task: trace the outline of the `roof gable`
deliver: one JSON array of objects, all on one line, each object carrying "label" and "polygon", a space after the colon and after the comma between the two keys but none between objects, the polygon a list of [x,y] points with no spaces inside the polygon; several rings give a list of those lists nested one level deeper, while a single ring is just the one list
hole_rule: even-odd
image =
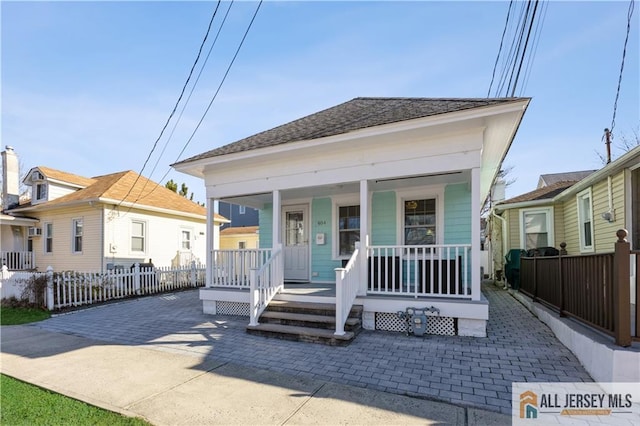
[{"label": "roof gable", "polygon": [[26,180],[31,174],[34,169],[38,169],[47,180],[52,180],[69,184],[74,186],[85,187],[92,185],[95,181],[94,179],[81,176],[70,173],[47,167],[43,166],[37,166],[30,171],[25,179]]},{"label": "roof gable", "polygon": [[366,98],[360,97],[341,104],[248,137],[176,163],[181,164],[202,159],[280,145],[288,143],[316,139],[343,134],[367,128],[432,116],[522,100],[524,98],[490,98],[486,99],[444,98]]},{"label": "roof gable", "polygon": [[[206,217],[206,208],[132,171],[126,171],[90,178],[86,178],[57,170],[44,167],[39,167],[47,178],[54,178],[78,185],[83,182],[86,186],[81,189],[55,199],[36,205],[40,209],[58,207],[63,205],[93,201],[110,202],[114,204],[122,202],[129,205],[133,203],[140,207],[170,210],[182,214],[188,214]],[[215,214],[216,221],[229,222],[223,216]],[[35,207],[31,205],[22,205],[17,209]]]},{"label": "roof gable", "polygon": [[507,200],[502,201],[496,204],[501,206],[503,205],[519,203],[525,202],[547,200],[551,201],[555,196],[577,183],[577,181],[559,181],[551,184],[517,196]]},{"label": "roof gable", "polygon": [[585,170],[583,171],[566,172],[560,173],[546,174],[540,175],[538,183],[538,188],[550,185],[559,182],[564,182],[571,181],[576,182],[581,180],[585,178],[598,170]]}]

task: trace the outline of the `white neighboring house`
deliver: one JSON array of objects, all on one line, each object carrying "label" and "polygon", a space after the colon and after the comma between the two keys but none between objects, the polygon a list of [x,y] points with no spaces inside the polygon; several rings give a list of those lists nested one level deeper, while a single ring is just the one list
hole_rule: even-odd
[{"label": "white neighboring house", "polygon": [[[9,182],[3,193],[3,206],[6,206],[1,219],[2,261],[11,269],[35,269],[43,271],[50,265],[57,271],[71,270],[80,271],[104,271],[113,268],[129,268],[135,263],[152,263],[157,266],[184,265],[205,260],[207,212],[205,208],[132,171],[124,171],[97,177],[88,178],[42,166],[32,168],[24,177],[23,183],[31,188],[32,199],[26,203],[16,203],[18,163],[17,155],[10,146],[3,153],[3,182]],[[218,234],[220,224],[228,222],[224,217],[215,214],[213,233]],[[26,263],[15,260],[28,259]]]},{"label": "white neighboring house", "polygon": [[[205,313],[220,313],[237,308],[250,316],[250,326],[259,325],[257,320],[273,298],[284,298],[283,292],[300,284],[335,286],[335,297],[309,297],[304,301],[336,304],[336,335],[343,335],[345,319],[353,303],[363,306],[364,329],[405,330],[396,313],[410,307],[433,308],[439,310],[444,329],[460,335],[485,336],[489,305],[481,293],[480,212],[529,102],[529,98],[474,99],[386,98],[358,98],[201,154],[173,165],[177,170],[205,180],[209,209],[213,210],[218,201],[259,208],[260,250],[242,257],[228,250],[214,250],[207,258],[207,287],[199,291]],[[245,263],[259,271],[247,282]]]}]

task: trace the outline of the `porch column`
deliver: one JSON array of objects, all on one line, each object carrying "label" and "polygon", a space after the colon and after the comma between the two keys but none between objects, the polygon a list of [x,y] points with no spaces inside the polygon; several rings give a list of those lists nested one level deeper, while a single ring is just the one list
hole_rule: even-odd
[{"label": "porch column", "polygon": [[272,218],[272,248],[275,250],[281,243],[282,234],[281,231],[281,195],[279,190],[274,190],[272,196],[273,211]]},{"label": "porch column", "polygon": [[212,287],[213,267],[214,260],[213,257],[213,249],[215,246],[214,242],[215,238],[215,231],[214,216],[218,209],[218,204],[215,199],[207,197],[207,209],[206,232],[207,237],[206,240],[206,287]]},{"label": "porch column", "polygon": [[360,266],[359,264],[360,272],[360,284],[357,295],[365,296],[367,292],[368,271],[367,252],[369,244],[369,208],[368,185],[368,180],[361,180],[360,183]]},{"label": "porch column", "polygon": [[480,168],[473,168],[471,171],[471,256],[471,278],[472,300],[480,300],[481,296],[481,279],[480,274],[481,264],[480,259],[481,243],[480,239],[481,231],[480,227],[481,223],[481,219],[480,215],[481,211],[480,188]]}]

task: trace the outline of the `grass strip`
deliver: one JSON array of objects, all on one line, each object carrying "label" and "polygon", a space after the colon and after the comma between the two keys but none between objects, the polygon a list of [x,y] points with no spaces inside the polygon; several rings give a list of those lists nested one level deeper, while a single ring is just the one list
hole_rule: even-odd
[{"label": "grass strip", "polygon": [[147,426],[151,424],[142,419],[130,417],[99,408],[74,399],[41,388],[18,380],[5,375],[0,375],[0,407],[0,425],[28,425],[32,426],[69,425],[103,425],[116,426],[123,425]]},{"label": "grass strip", "polygon": [[39,321],[50,318],[50,313],[45,310],[37,308],[7,307],[0,307],[0,325],[16,325]]}]

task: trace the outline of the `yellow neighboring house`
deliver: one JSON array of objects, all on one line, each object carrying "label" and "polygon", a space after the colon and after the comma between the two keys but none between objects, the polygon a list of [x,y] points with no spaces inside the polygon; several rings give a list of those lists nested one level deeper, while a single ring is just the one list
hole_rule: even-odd
[{"label": "yellow neighboring house", "polygon": [[223,250],[246,249],[255,249],[259,248],[259,226],[245,226],[243,227],[228,227],[220,231],[220,249]]},{"label": "yellow neighboring house", "polygon": [[205,208],[132,171],[125,171],[89,178],[42,166],[32,168],[24,177],[23,184],[31,188],[31,201],[18,203],[17,177],[10,175],[18,173],[18,158],[11,147],[2,152],[4,182],[9,182],[8,188],[3,188],[3,213],[0,224],[3,262],[10,269],[35,269],[43,271],[50,265],[57,271],[69,270],[82,271],[103,271],[114,268],[130,268],[135,262],[146,263],[151,262],[156,266],[170,266],[187,265],[194,261],[204,263],[207,249],[207,226],[211,227],[214,241],[218,241],[219,225],[229,222],[217,213],[208,225]]}]

